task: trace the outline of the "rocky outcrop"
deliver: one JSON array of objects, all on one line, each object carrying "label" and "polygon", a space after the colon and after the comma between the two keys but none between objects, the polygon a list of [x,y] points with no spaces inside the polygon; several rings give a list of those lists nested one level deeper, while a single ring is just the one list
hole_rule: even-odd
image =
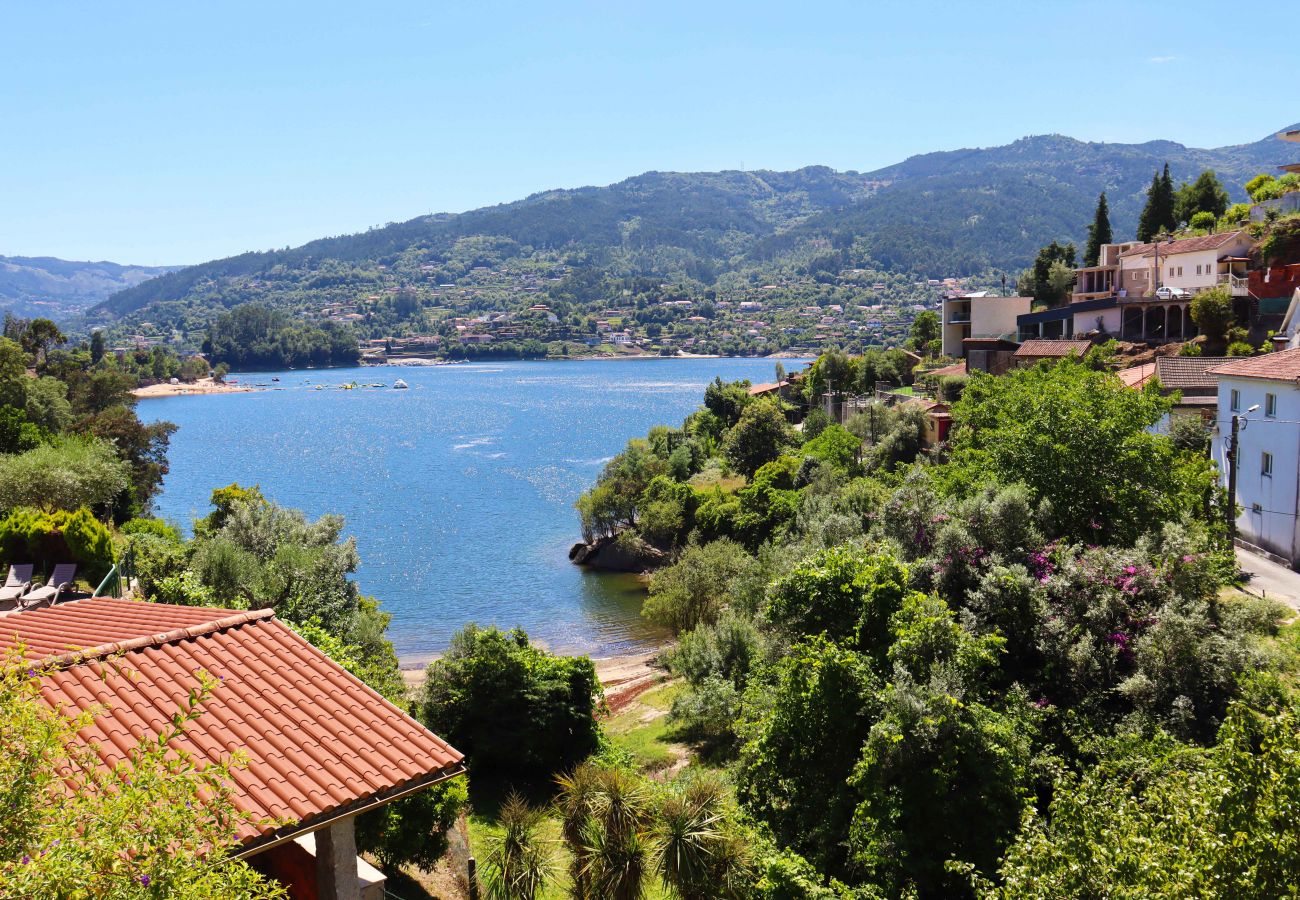
[{"label": "rocky outcrop", "polygon": [[643,541],[620,540],[617,535],[597,539],[591,543],[581,542],[574,544],[569,553],[569,559],[576,564],[611,571],[639,573],[664,564],[667,560],[667,554]]}]

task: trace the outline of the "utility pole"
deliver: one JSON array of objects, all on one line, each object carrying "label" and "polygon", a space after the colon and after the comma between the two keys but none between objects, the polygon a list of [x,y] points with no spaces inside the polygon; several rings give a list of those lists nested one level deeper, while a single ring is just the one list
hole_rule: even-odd
[{"label": "utility pole", "polygon": [[1234,542],[1237,536],[1236,513],[1237,486],[1238,437],[1240,416],[1234,413],[1231,418],[1230,435],[1230,441],[1227,449],[1228,475],[1228,488],[1227,523],[1230,541]]}]

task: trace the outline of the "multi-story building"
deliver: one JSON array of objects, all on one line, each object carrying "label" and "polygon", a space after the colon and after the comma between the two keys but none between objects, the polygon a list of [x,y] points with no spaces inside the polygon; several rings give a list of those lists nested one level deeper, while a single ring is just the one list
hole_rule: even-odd
[{"label": "multi-story building", "polygon": [[965,358],[967,351],[964,342],[972,340],[1014,339],[1017,331],[1016,322],[1018,316],[1029,311],[1033,299],[1029,297],[1004,297],[988,290],[974,293],[953,292],[944,296],[941,311],[942,330],[941,334],[942,354],[956,358]]},{"label": "multi-story building", "polygon": [[[1190,317],[1190,304],[1195,294],[1219,285],[1225,285],[1234,297],[1246,301],[1250,296],[1247,277],[1249,252],[1255,242],[1246,231],[1240,230],[1197,237],[1133,245],[1119,253],[1116,283],[1122,339],[1162,343],[1195,337],[1198,332]],[[1249,303],[1243,302],[1239,318],[1250,319]]]},{"label": "multi-story building", "polygon": [[[1236,471],[1237,534],[1241,540],[1281,557],[1293,566],[1300,562],[1300,348],[1232,360],[1210,370],[1218,379],[1218,411],[1212,451],[1226,488],[1235,461]],[[1233,417],[1238,421],[1235,455],[1230,452]]]}]

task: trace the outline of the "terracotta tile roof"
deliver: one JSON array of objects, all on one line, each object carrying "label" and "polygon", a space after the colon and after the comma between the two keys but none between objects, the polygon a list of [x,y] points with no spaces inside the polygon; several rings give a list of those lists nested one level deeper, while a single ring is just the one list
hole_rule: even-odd
[{"label": "terracotta tile roof", "polygon": [[[1243,233],[1239,230],[1167,242],[1161,242],[1160,247],[1160,253],[1162,257],[1184,253],[1216,249],[1236,239]],[[1153,244],[1143,244],[1119,255],[1123,258],[1136,255],[1147,256],[1154,256],[1155,249]]]},{"label": "terracotta tile roof", "polygon": [[1237,359],[1211,369],[1209,374],[1280,381],[1300,381],[1300,348],[1273,352],[1259,356]]},{"label": "terracotta tile roof", "polygon": [[[142,735],[160,731],[203,669],[221,680],[200,716],[172,746],[190,751],[199,759],[216,759],[243,747],[249,765],[234,772],[236,806],[258,818],[288,819],[300,824],[281,826],[246,824],[238,837],[248,845],[259,845],[302,830],[311,824],[401,794],[461,772],[462,755],[292,632],[269,611],[242,612],[96,598],[0,618],[0,650],[25,643],[30,664],[43,666],[42,697],[53,708],[84,709],[99,702],[109,708],[80,734],[109,766],[121,760]],[[80,654],[67,654],[72,647],[88,648]],[[104,656],[122,654],[106,666]],[[113,673],[117,669],[136,673],[129,676]]]},{"label": "terracotta tile roof", "polygon": [[749,396],[756,396],[776,391],[781,387],[781,383],[765,383],[752,385],[748,390]]},{"label": "terracotta tile roof", "polygon": [[1066,340],[1035,339],[1024,341],[1014,354],[1017,358],[1064,357],[1072,354],[1083,355],[1091,348],[1092,342],[1085,340]]},{"label": "terracotta tile roof", "polygon": [[1116,374],[1125,385],[1134,388],[1138,388],[1142,386],[1154,375],[1157,365],[1153,362],[1134,366],[1120,370]]},{"label": "terracotta tile roof", "polygon": [[934,376],[963,376],[968,374],[967,365],[967,361],[963,360],[955,364],[935,369],[924,374]]},{"label": "terracotta tile roof", "polygon": [[1228,359],[1224,357],[1183,357],[1159,357],[1155,360],[1156,376],[1164,388],[1181,390],[1196,389],[1217,389],[1218,379],[1209,371],[1220,365],[1227,363]]}]

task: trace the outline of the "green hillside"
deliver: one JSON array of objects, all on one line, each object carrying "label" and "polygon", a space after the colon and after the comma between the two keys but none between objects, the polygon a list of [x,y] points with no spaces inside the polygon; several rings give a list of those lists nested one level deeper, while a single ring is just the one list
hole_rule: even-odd
[{"label": "green hillside", "polygon": [[[581,326],[583,314],[633,297],[742,298],[761,286],[769,287],[768,306],[840,302],[894,303],[915,300],[917,279],[966,276],[990,285],[999,273],[1014,273],[1028,264],[1039,246],[1053,239],[1082,241],[1098,192],[1107,190],[1116,236],[1131,236],[1152,173],[1167,161],[1177,182],[1212,167],[1239,200],[1243,181],[1294,157],[1294,148],[1269,135],[1252,144],[1204,150],[1164,141],[1135,145],[1088,143],[1057,135],[1024,138],[1006,146],[925,154],[868,174],[810,167],[791,172],[646,173],[613,185],[542,192],[516,202],[462,213],[426,216],[352,235],[323,238],[296,248],[247,254],[192,266],[120,291],[90,311],[90,320],[129,329],[146,322],[194,336],[221,311],[252,300],[302,316],[324,318],[337,307],[353,310],[351,323],[362,337],[435,329],[441,318],[429,309],[466,316],[493,310],[517,311],[540,300]],[[860,297],[852,290],[865,282],[873,287]]]}]

